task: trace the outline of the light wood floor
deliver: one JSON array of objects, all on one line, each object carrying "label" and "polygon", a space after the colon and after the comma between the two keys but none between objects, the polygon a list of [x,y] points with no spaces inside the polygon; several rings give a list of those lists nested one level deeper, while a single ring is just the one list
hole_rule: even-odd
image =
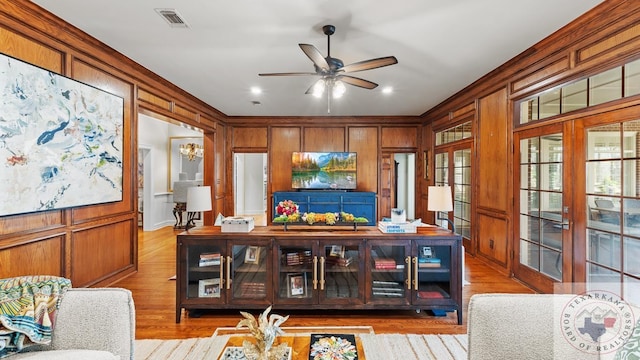
[{"label": "light wood floor", "polygon": [[[177,232],[171,226],[151,232],[139,232],[139,272],[112,285],[129,289],[133,294],[136,310],[136,339],[167,339],[211,336],[217,327],[234,327],[242,317],[237,310],[221,310],[203,314],[200,318],[190,318],[187,312],[183,310],[181,323],[175,324],[175,282],[168,279],[175,274],[176,238]],[[272,312],[283,315],[290,315],[289,320],[282,326],[349,326],[368,325],[374,328],[375,333],[465,333],[468,301],[471,295],[478,293],[496,292],[511,293],[533,293],[533,291],[515,280],[497,272],[481,260],[477,258],[466,256],[466,278],[471,284],[464,287],[463,294],[463,325],[457,325],[455,313],[450,313],[445,317],[430,316],[427,312],[378,310],[374,311],[284,311],[280,309]]]}]

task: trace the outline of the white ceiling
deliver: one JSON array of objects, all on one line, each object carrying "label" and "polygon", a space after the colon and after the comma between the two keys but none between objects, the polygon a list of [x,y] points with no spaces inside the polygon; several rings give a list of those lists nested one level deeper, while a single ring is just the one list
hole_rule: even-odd
[{"label": "white ceiling", "polygon": [[[331,102],[331,116],[361,116],[420,115],[581,15],[603,0],[400,0],[396,1],[364,0],[234,0],[230,1],[198,0],[32,0],[41,6],[202,100],[228,116],[327,116],[327,98],[319,99],[304,93],[317,78],[313,76],[278,77],[259,77],[258,73],[281,72],[314,72],[313,64],[299,47],[299,43],[312,44],[326,57],[328,39],[322,32],[322,25],[336,25],[336,32],[331,38],[331,55],[348,64],[368,59],[393,55],[398,59],[398,64],[353,74],[381,85],[371,91],[349,85],[343,98]],[[175,8],[190,27],[172,28],[155,12],[156,8]],[[249,89],[255,86],[264,91],[256,96]],[[384,87],[393,87],[393,94],[382,94]]]}]

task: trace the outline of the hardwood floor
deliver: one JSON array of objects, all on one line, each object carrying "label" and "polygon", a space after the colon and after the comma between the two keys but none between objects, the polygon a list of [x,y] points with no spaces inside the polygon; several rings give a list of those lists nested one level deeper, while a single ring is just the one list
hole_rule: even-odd
[{"label": "hardwood floor", "polygon": [[[238,310],[224,310],[209,312],[198,318],[192,318],[183,310],[181,323],[175,324],[175,282],[168,279],[175,274],[176,236],[179,231],[168,227],[151,232],[139,232],[139,272],[112,285],[114,287],[123,287],[132,291],[136,308],[136,339],[168,339],[210,336],[218,327],[235,327],[241,318]],[[433,317],[426,312],[377,310],[373,311],[287,311],[282,309],[274,310],[274,313],[291,316],[283,326],[349,326],[368,325],[374,328],[375,333],[419,333],[426,334],[449,333],[466,333],[467,307],[470,296],[477,293],[497,292],[510,293],[533,293],[534,291],[515,280],[497,272],[480,259],[466,255],[466,279],[471,282],[463,289],[463,325],[457,325],[455,313],[450,313],[445,317]]]}]

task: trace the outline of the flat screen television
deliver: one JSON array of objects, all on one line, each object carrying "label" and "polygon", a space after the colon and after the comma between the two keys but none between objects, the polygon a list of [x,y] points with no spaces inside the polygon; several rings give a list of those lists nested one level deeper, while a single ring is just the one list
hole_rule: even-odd
[{"label": "flat screen television", "polygon": [[5,55],[0,53],[0,216],[17,214],[119,201],[123,200],[123,146],[124,98]]},{"label": "flat screen television", "polygon": [[355,152],[294,152],[292,155],[292,188],[297,189],[352,190],[356,189],[357,157]]}]

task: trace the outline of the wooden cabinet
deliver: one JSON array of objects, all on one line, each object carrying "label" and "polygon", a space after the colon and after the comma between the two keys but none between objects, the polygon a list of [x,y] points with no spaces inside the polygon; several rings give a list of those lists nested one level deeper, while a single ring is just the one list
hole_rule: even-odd
[{"label": "wooden cabinet", "polygon": [[401,309],[457,311],[458,324],[462,323],[461,237],[446,230],[435,227],[426,227],[416,234],[384,234],[373,228],[359,228],[357,232],[352,230],[318,231],[285,231],[280,227],[259,227],[248,233],[221,233],[219,227],[199,227],[177,235],[176,323],[180,321],[182,309],[256,308],[261,309],[271,305],[275,308],[294,309]]},{"label": "wooden cabinet", "polygon": [[370,221],[362,225],[375,225],[377,220],[376,213],[376,194],[373,192],[360,192],[342,191],[321,190],[317,191],[305,191],[273,192],[273,209],[280,201],[287,200],[293,200],[298,206],[300,213],[309,212],[321,213],[332,212],[344,212],[352,214],[356,217],[364,217]]}]

